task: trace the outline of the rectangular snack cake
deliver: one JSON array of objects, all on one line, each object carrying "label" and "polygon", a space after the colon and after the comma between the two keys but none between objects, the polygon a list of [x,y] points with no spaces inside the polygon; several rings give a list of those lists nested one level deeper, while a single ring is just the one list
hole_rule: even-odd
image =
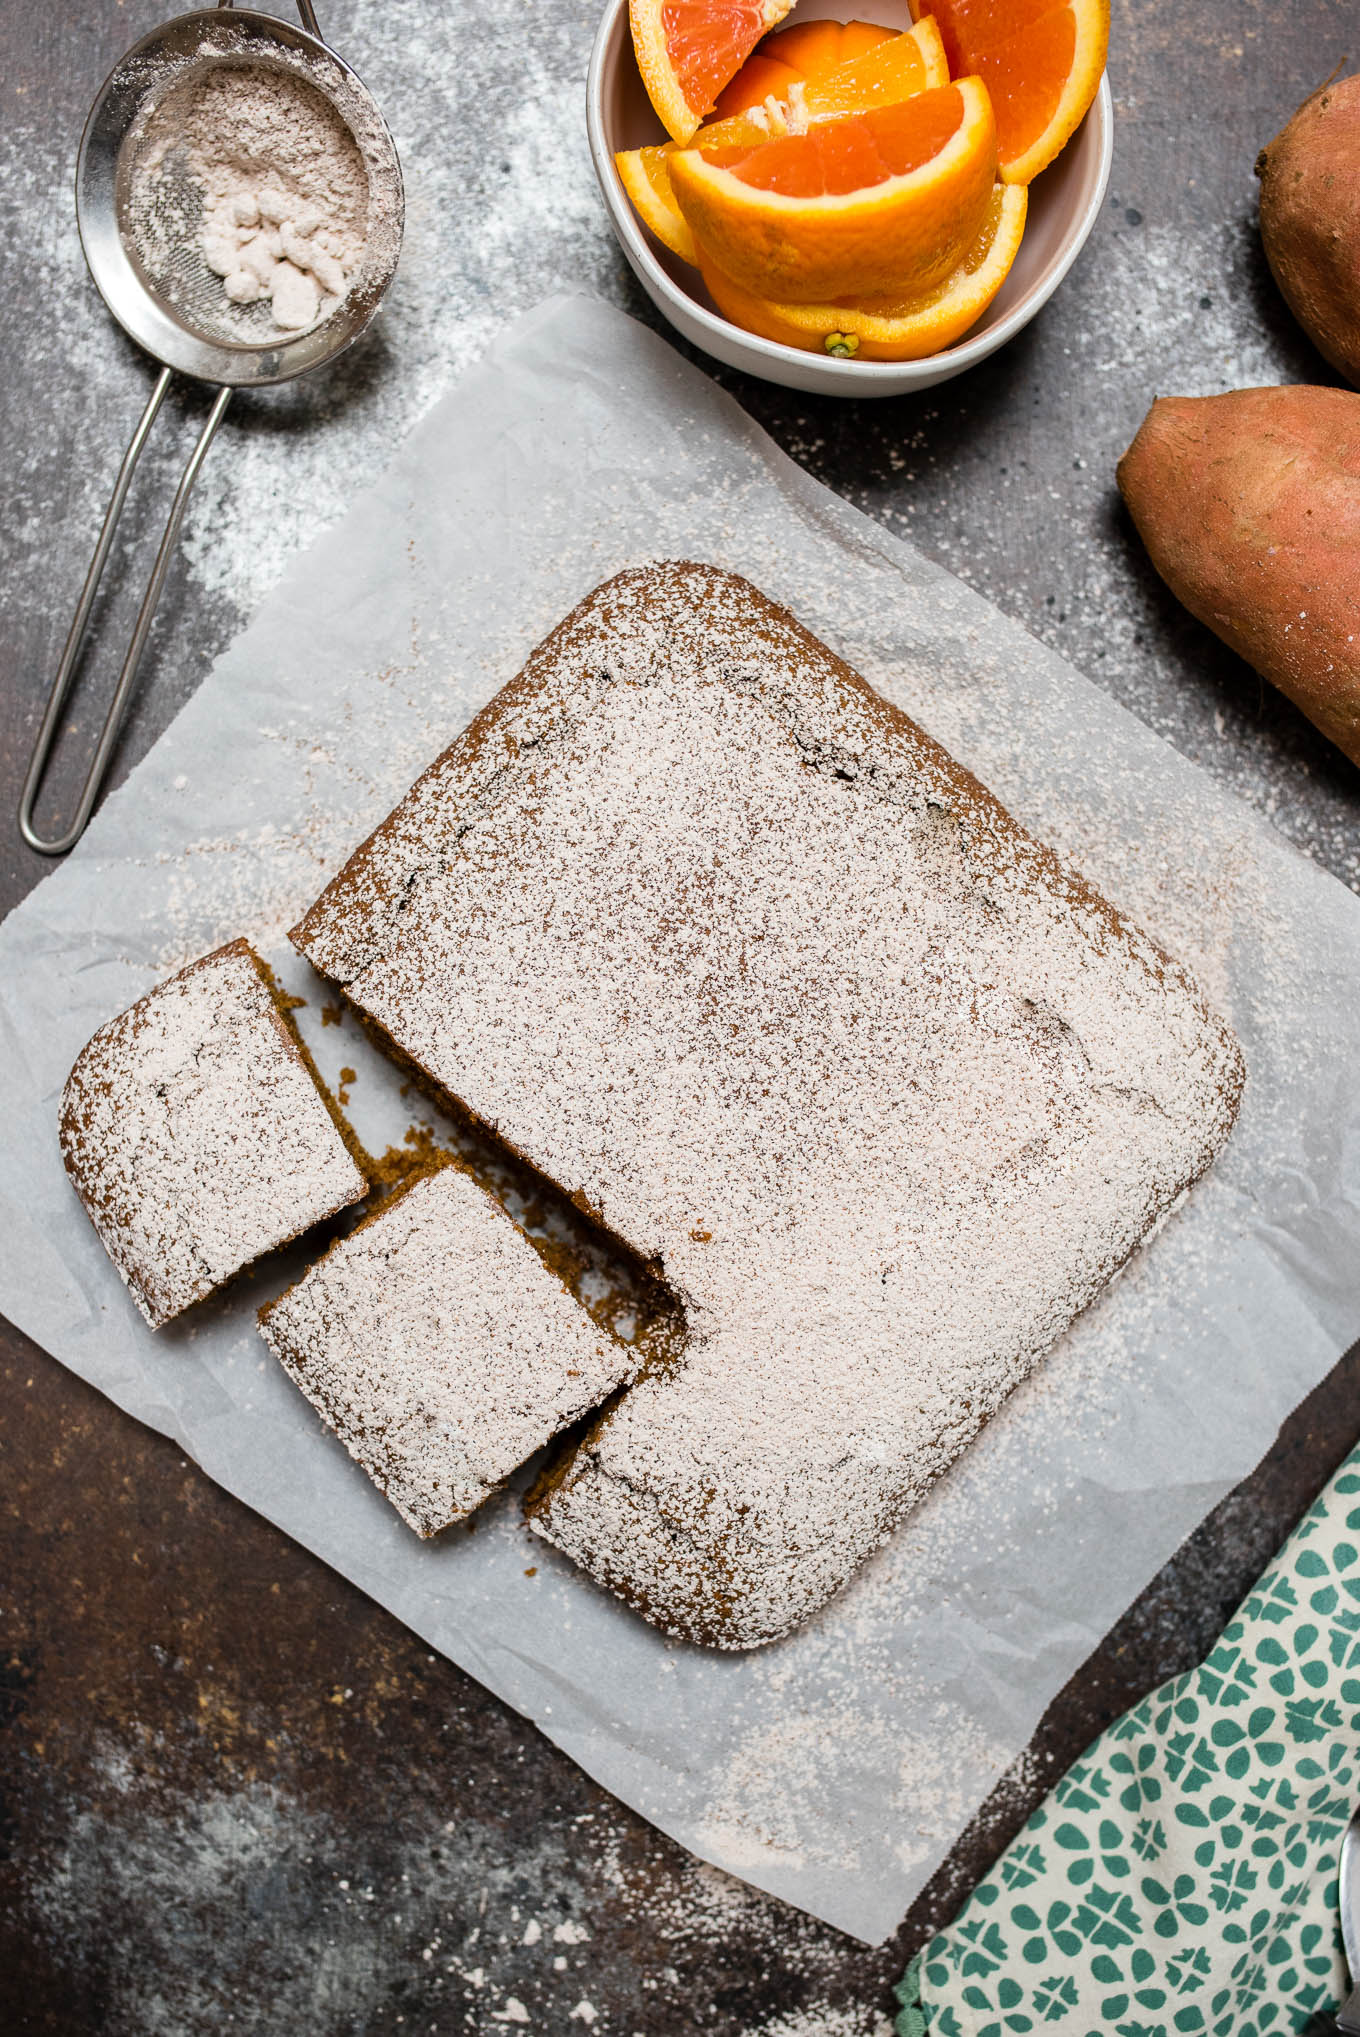
[{"label": "rectangular snack cake", "polygon": [[510,1218],[461,1166],[449,1165],[413,1185],[338,1243],[293,1286],[259,1313],[265,1341],[350,1452],[412,1527],[427,1538],[469,1513],[545,1443],[631,1377],[636,1361],[628,1347],[599,1329]]},{"label": "rectangular snack cake", "polygon": [[1237,1044],[1180,967],[1019,827],[976,781],[815,638],[743,580],[704,565],[676,564],[626,571],[583,601],[357,852],[293,933],[296,945],[410,1061],[658,1267],[684,1312],[688,1338],[680,1362],[648,1369],[532,1496],[531,1525],[668,1632],[728,1648],[752,1647],[786,1633],[823,1603],[915,1503],[1215,1154],[1231,1130],[1244,1077]]},{"label": "rectangular snack cake", "polygon": [[79,1055],[62,1094],[59,1137],[65,1166],[111,1258],[151,1327],[160,1328],[260,1257],[367,1194],[367,1184],[328,1110],[255,955],[245,940],[237,940],[199,959],[100,1028]]}]

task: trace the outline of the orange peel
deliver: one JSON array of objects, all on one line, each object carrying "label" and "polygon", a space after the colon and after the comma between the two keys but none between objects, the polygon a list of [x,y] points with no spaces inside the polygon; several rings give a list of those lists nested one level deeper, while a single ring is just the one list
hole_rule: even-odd
[{"label": "orange peel", "polygon": [[1028,194],[1024,186],[996,185],[982,230],[954,272],[935,290],[913,299],[882,297],[819,305],[778,303],[756,297],[724,275],[702,248],[698,249],[701,272],[714,304],[729,321],[761,337],[809,352],[866,360],[896,361],[922,359],[955,344],[975,324],[996,297],[1014,261],[1023,236]]}]

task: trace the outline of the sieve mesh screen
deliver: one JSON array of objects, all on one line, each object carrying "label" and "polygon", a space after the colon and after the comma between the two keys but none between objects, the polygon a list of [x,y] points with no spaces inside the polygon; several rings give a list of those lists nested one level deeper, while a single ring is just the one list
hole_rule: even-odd
[{"label": "sieve mesh screen", "polygon": [[248,60],[214,57],[174,68],[152,84],[120,150],[116,183],[119,233],[141,279],[166,312],[187,330],[215,344],[254,349],[278,344],[325,323],[339,311],[362,263],[368,228],[369,189],[363,154],[339,110],[291,58],[275,62],[254,52]]}]

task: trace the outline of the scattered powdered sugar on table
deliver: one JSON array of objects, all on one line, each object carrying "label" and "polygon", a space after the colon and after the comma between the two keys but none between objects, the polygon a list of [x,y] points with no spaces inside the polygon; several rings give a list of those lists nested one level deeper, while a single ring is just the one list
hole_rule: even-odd
[{"label": "scattered powdered sugar on table", "polygon": [[[273,1755],[267,1778],[256,1773],[256,1716],[225,1665],[199,1683],[205,1720],[248,1719],[244,1735],[220,1749],[218,1773],[206,1784],[185,1777],[177,1749],[136,1723],[129,1735],[96,1729],[83,1782],[54,1817],[55,1843],[29,1876],[31,1909],[53,1941],[67,1943],[83,1978],[85,1947],[101,1945],[97,1977],[106,2029],[163,2037],[220,2032],[227,2001],[240,2013],[242,1972],[249,1970],[272,2031],[393,2026],[392,2000],[406,1999],[406,2029],[483,2037],[517,2029],[542,2037],[591,2029],[579,2003],[597,2004],[599,2037],[653,2037],[660,2004],[673,2013],[683,1974],[689,2000],[712,1999],[739,1957],[775,1968],[779,1996],[799,2006],[761,2012],[749,1993],[712,2027],[730,2037],[890,2037],[883,1982],[842,1938],[694,1860],[665,1855],[635,1822],[586,1810],[570,1820],[557,1808],[516,1844],[512,1864],[493,1798],[451,1805],[432,1779],[395,1820],[374,1819],[362,1792],[319,1800],[287,1756]],[[343,1692],[395,1734],[420,1685]],[[286,1928],[259,1932],[251,1896],[267,1880]],[[411,2011],[413,1973],[421,1976],[420,2015]]]},{"label": "scattered powdered sugar on table", "polygon": [[454,378],[497,345],[517,316],[554,289],[572,288],[622,303],[632,293],[599,196],[586,140],[580,97],[595,18],[535,17],[533,65],[524,64],[524,15],[519,0],[480,0],[456,10],[432,10],[420,0],[392,0],[381,9],[339,14],[329,38],[357,67],[391,121],[405,176],[407,203],[401,261],[374,335],[350,361],[281,395],[255,394],[250,407],[234,404],[224,427],[231,454],[208,462],[189,507],[182,547],[196,586],[246,616],[274,584],[285,561],[335,521]]},{"label": "scattered powdered sugar on table", "polygon": [[823,2004],[789,2012],[755,2026],[749,2026],[743,2037],[892,2037],[892,2025],[881,2011]]}]

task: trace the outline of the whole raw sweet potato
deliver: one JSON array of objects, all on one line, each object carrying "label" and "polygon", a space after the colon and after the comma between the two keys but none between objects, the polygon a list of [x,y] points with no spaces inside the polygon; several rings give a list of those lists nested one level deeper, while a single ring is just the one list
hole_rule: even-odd
[{"label": "whole raw sweet potato", "polygon": [[1272,272],[1294,315],[1327,361],[1351,382],[1360,384],[1360,76],[1322,86],[1257,156],[1262,240]]},{"label": "whole raw sweet potato", "polygon": [[1178,598],[1219,637],[1288,695],[1351,760],[1360,764],[1360,394],[1322,387],[1253,388],[1204,398],[1161,398],[1155,403],[1118,467],[1118,483],[1154,565]]}]

